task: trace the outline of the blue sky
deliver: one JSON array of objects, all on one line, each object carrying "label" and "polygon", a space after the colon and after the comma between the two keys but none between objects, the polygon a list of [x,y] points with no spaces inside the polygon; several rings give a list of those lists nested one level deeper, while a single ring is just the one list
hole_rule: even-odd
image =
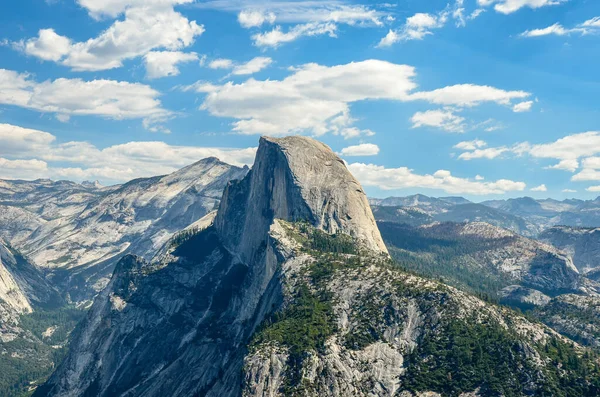
[{"label": "blue sky", "polygon": [[0,15],[0,178],[98,180],[107,184],[123,182],[136,177],[167,173],[211,154],[233,164],[251,164],[259,136],[311,135],[325,142],[340,154],[371,196],[408,195],[416,192],[432,195],[461,195],[476,200],[516,196],[594,198],[600,193],[600,80],[598,76],[600,33],[600,1],[586,0],[472,0],[375,2],[371,1],[115,0],[26,0],[2,4]]}]

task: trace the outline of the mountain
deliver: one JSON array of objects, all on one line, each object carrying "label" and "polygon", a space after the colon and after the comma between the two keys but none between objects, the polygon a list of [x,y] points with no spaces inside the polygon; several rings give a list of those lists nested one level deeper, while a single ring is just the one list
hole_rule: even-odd
[{"label": "mountain", "polygon": [[527,236],[533,236],[539,233],[539,228],[522,218],[494,208],[480,204],[470,202],[461,198],[423,199],[424,196],[419,196],[420,200],[413,199],[414,195],[406,198],[392,198],[383,200],[388,203],[411,204],[406,206],[374,205],[378,200],[370,199],[372,209],[377,221],[404,223],[415,226],[425,225],[434,222],[484,222],[511,230],[517,233]]},{"label": "mountain", "polygon": [[252,170],[242,179],[228,183],[216,215],[208,215],[203,227],[191,228],[171,239],[167,250],[149,262],[129,254],[120,260],[106,289],[98,295],[84,322],[75,332],[69,355],[46,383],[35,391],[35,396],[277,396],[281,395],[334,396],[406,396],[443,394],[592,396],[600,391],[600,376],[592,361],[593,354],[542,325],[531,322],[508,309],[495,306],[443,284],[406,273],[391,261],[362,189],[339,158],[325,145],[306,137],[262,138]]},{"label": "mountain", "polygon": [[[422,195],[414,195],[405,197],[391,197],[383,199],[370,198],[369,201],[378,220],[412,224],[413,225],[430,223],[434,221],[469,222],[476,222],[480,221],[506,228],[523,235],[530,237],[535,237],[544,230],[553,226],[562,225],[577,227],[597,227],[600,223],[600,198],[588,201],[572,199],[560,201],[551,199],[534,199],[530,197],[525,197],[513,199],[484,201],[480,203],[473,203],[461,197],[445,197],[435,198]],[[379,207],[396,207],[396,210]]]},{"label": "mountain", "polygon": [[547,229],[539,235],[539,239],[547,242],[567,252],[573,259],[574,263],[581,272],[585,273],[591,271],[600,267],[600,228],[587,228],[564,226],[556,226]]},{"label": "mountain", "polygon": [[40,218],[47,221],[75,214],[83,210],[88,203],[99,197],[105,192],[113,188],[100,188],[96,186],[84,185],[69,181],[55,181],[44,179],[39,179],[34,181],[10,180],[0,180],[0,205],[20,208],[36,215]]},{"label": "mountain", "polygon": [[378,225],[391,254],[397,262],[407,268],[432,277],[441,277],[451,284],[476,293],[484,293],[497,298],[503,288],[517,284],[553,296],[568,292],[580,292],[585,293],[596,288],[594,284],[582,278],[569,257],[550,245],[524,237],[511,231],[482,222],[462,223],[435,223],[417,227],[387,222],[379,222]]},{"label": "mountain", "polygon": [[[18,239],[18,248],[26,254],[39,266],[48,270],[54,283],[74,301],[90,299],[106,285],[117,261],[125,254],[133,253],[149,259],[160,249],[171,236],[202,217],[215,208],[225,186],[230,180],[243,177],[248,170],[226,164],[215,158],[207,158],[167,176],[137,179],[116,187],[104,188],[96,184],[81,185],[67,182],[54,183],[42,181],[40,187],[33,183],[15,183],[10,195],[5,194],[12,204],[17,204],[43,217],[37,228],[24,239]],[[33,195],[40,195],[38,204],[34,204]],[[56,217],[48,217],[47,213],[56,214]]]},{"label": "mountain", "polygon": [[64,354],[68,334],[81,317],[81,310],[65,308],[65,303],[58,292],[50,285],[41,272],[15,249],[0,241],[0,395],[20,395],[28,390],[34,382],[44,379],[51,373]]},{"label": "mountain", "polygon": [[436,198],[430,197],[420,194],[403,197],[390,197],[383,199],[368,199],[371,205],[381,206],[388,207],[386,206],[399,207],[411,207],[418,208],[428,213],[435,214],[442,212],[446,209],[452,207],[453,205],[470,203],[469,201],[461,197],[456,197]]}]

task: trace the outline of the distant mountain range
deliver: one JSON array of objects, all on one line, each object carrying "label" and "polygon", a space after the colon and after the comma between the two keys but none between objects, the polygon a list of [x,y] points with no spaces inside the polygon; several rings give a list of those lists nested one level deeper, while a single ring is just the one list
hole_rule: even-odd
[{"label": "distant mountain range", "polygon": [[380,214],[381,219],[412,224],[424,224],[435,221],[470,222],[485,222],[506,228],[520,234],[531,237],[535,237],[545,229],[559,225],[578,227],[595,227],[600,225],[600,198],[585,201],[572,199],[561,201],[550,199],[535,199],[528,197],[512,199],[486,201],[479,203],[474,203],[462,197],[446,197],[434,198],[418,194],[405,197],[391,197],[384,199],[369,199],[375,214]]}]

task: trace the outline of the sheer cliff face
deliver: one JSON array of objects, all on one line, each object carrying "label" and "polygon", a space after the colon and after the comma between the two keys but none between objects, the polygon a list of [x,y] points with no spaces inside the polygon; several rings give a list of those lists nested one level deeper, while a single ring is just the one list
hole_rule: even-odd
[{"label": "sheer cliff face", "polygon": [[366,196],[359,183],[349,172],[341,159],[328,146],[309,138],[303,137],[269,138],[264,136],[261,140],[255,163],[250,173],[244,180],[232,183],[226,188],[215,223],[216,227],[227,246],[247,260],[251,259],[252,247],[256,247],[267,232],[274,219],[293,221],[307,221],[314,226],[328,233],[334,234],[340,232],[350,235],[360,241],[370,250],[388,253],[378,230]]},{"label": "sheer cliff face", "polygon": [[47,383],[36,391],[35,396],[277,396],[283,394],[337,396],[390,396],[404,389],[409,375],[419,379],[409,357],[414,351],[413,360],[429,353],[416,350],[425,336],[437,344],[438,330],[451,330],[461,324],[486,323],[504,331],[511,323],[521,330],[506,336],[510,343],[500,343],[498,348],[522,349],[508,352],[507,357],[520,359],[524,355],[540,364],[518,376],[520,361],[507,366],[515,369],[509,384],[532,383],[527,390],[539,390],[546,361],[533,348],[557,336],[550,331],[446,286],[403,273],[392,266],[361,187],[328,147],[308,138],[292,137],[280,139],[262,138],[253,169],[243,180],[228,184],[213,224],[202,230],[177,236],[153,263],[128,255],[120,261],[107,288],[96,299],[83,324],[75,332],[69,354]]},{"label": "sheer cliff face", "polygon": [[113,395],[117,394],[153,396],[168,395],[235,395],[241,393],[241,371],[246,345],[257,326],[274,310],[280,307],[283,301],[281,264],[290,254],[285,244],[272,235],[278,219],[307,222],[324,231],[354,236],[367,249],[388,256],[363,191],[338,157],[326,146],[308,138],[295,137],[280,139],[262,138],[253,169],[243,180],[231,182],[225,191],[214,225],[170,249],[153,264],[128,256],[120,262],[107,289],[98,296],[87,318],[74,337],[70,354],[45,386],[37,391],[38,395]]}]

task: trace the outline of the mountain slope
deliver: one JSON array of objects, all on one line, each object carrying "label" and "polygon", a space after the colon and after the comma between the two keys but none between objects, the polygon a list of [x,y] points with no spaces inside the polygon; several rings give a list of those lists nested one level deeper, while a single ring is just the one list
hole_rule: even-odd
[{"label": "mountain slope", "polygon": [[[290,137],[281,139],[261,138],[254,166],[244,179],[228,184],[213,224],[202,230],[191,230],[175,237],[166,252],[152,263],[127,255],[119,263],[107,288],[98,295],[82,326],[76,331],[69,355],[45,385],[35,391],[36,396],[239,396],[312,395],[335,396],[388,396],[401,392],[473,392],[479,389],[485,395],[532,393],[561,396],[592,395],[598,391],[597,369],[580,348],[549,329],[442,284],[407,274],[392,265],[361,187],[329,148],[308,138]],[[474,354],[468,366],[455,365]]]},{"label": "mountain slope", "polygon": [[481,222],[465,223],[438,223],[417,227],[386,222],[378,222],[379,227],[392,255],[400,264],[414,271],[434,277],[442,277],[452,284],[477,293],[485,293],[495,298],[503,287],[516,284],[531,288],[553,296],[567,292],[586,291],[589,283],[583,280],[569,258],[552,246],[519,235],[511,231]]},{"label": "mountain slope", "polygon": [[229,180],[243,177],[248,170],[225,164],[214,158],[207,158],[167,176],[134,180],[102,194],[73,215],[50,220],[42,225],[18,247],[40,266],[50,269],[55,283],[75,301],[89,299],[106,285],[116,262],[126,253],[133,253],[150,259],[172,235],[202,217],[217,205],[223,189]]},{"label": "mountain slope", "polygon": [[58,292],[49,284],[40,271],[17,251],[11,247],[0,242],[0,395],[21,395],[31,386],[30,382],[44,380],[50,374],[65,352],[66,341],[69,333],[81,317],[79,310],[66,308]]},{"label": "mountain slope", "polygon": [[540,234],[539,239],[547,242],[563,250],[572,256],[574,264],[578,267],[579,270],[585,273],[600,267],[600,228],[583,228],[564,226],[556,226],[546,230]]}]

